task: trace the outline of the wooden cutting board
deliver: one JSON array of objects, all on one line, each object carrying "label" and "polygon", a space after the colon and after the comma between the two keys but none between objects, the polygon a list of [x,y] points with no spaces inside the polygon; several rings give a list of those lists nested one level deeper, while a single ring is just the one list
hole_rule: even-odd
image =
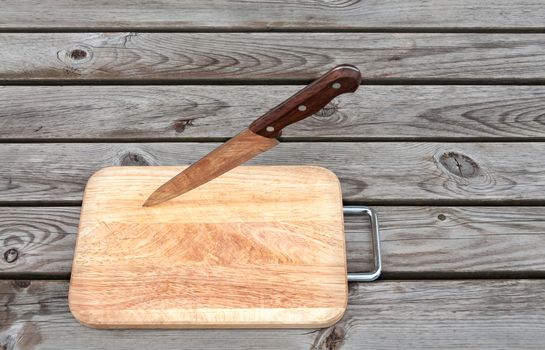
[{"label": "wooden cutting board", "polygon": [[343,316],[347,302],[347,273],[341,192],[338,178],[329,170],[312,166],[249,166],[239,167],[184,195],[154,207],[143,207],[142,203],[159,186],[186,167],[113,167],[100,170],[91,177],[85,190],[69,293],[70,310],[79,321],[89,326],[101,328],[177,328],[200,327],[206,328],[295,327],[323,327],[333,324]]}]

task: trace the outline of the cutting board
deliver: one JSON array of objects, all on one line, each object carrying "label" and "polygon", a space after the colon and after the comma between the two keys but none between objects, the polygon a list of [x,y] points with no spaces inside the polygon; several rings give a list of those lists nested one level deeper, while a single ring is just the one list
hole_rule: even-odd
[{"label": "cutting board", "polygon": [[70,311],[82,324],[99,328],[188,328],[323,327],[333,324],[342,317],[347,305],[347,275],[341,189],[338,178],[329,170],[313,166],[250,166],[237,168],[188,193],[153,207],[142,207],[143,202],[157,187],[186,167],[111,167],[100,170],[91,177],[85,190],[69,292]]}]

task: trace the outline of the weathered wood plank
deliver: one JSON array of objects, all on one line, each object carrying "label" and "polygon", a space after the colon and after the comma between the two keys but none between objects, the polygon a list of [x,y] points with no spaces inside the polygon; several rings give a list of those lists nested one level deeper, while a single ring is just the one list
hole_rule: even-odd
[{"label": "weathered wood plank", "polygon": [[471,280],[449,281],[381,281],[351,285],[348,309],[343,319],[336,326],[319,330],[96,330],[80,325],[69,312],[67,304],[68,283],[64,281],[16,281],[2,280],[0,284],[0,320],[0,344],[9,349],[116,349],[153,348],[160,344],[162,349],[188,348],[193,349],[283,349],[399,349],[400,345],[413,349],[436,349],[453,348],[476,349],[542,349],[545,342],[542,326],[545,322],[545,280]]},{"label": "weathered wood plank", "polygon": [[118,29],[129,28],[152,29],[203,30],[225,29],[232,30],[255,30],[300,29],[304,30],[400,28],[535,28],[543,28],[545,13],[541,2],[534,0],[517,1],[497,0],[476,3],[470,0],[452,1],[442,0],[430,2],[418,0],[402,1],[329,1],[311,2],[303,0],[293,1],[284,0],[263,2],[257,1],[234,2],[225,0],[219,1],[162,0],[151,3],[139,3],[137,7],[133,2],[126,0],[112,2],[88,3],[83,6],[78,2],[72,0],[56,1],[52,0],[38,1],[4,0],[0,17],[0,29],[23,29],[91,28]]},{"label": "weathered wood plank", "polygon": [[[150,140],[173,140],[183,138],[227,138],[233,136],[259,116],[302,87],[300,86],[98,86],[0,86],[0,140],[16,140],[68,139],[73,140]],[[291,137],[362,139],[460,139],[545,138],[545,123],[540,119],[545,112],[545,86],[429,86],[413,85],[395,86],[368,85],[360,88],[356,93],[341,96],[322,112],[286,128],[282,136],[287,139]]]},{"label": "weathered wood plank", "polygon": [[128,81],[158,80],[165,81],[279,81],[312,80],[337,64],[350,63],[359,66],[365,79],[378,81],[405,80],[484,80],[488,82],[520,79],[545,80],[545,34],[444,34],[416,33],[409,34],[389,33],[55,33],[2,33],[0,37],[0,54],[2,61],[0,68],[0,79],[7,81],[33,80]]},{"label": "weathered wood plank", "polygon": [[[545,261],[542,256],[545,249],[545,207],[375,207],[380,218],[383,262],[385,274],[411,274],[420,273],[424,277],[441,274],[471,273],[484,275],[513,273],[545,273]],[[0,212],[0,278],[23,274],[36,274],[65,277],[70,273],[76,235],[78,230],[79,207],[4,207]],[[372,263],[370,234],[367,222],[356,216],[345,216],[348,265],[351,272],[371,270]]]},{"label": "weathered wood plank", "polygon": [[[324,166],[334,171],[341,180],[344,200],[351,201],[416,204],[420,201],[450,203],[525,201],[543,201],[545,197],[545,163],[539,159],[545,152],[545,143],[533,142],[507,143],[446,143],[386,142],[356,143],[291,142],[284,143],[252,160],[247,164],[312,164]],[[81,201],[84,186],[92,173],[104,167],[114,165],[180,165],[192,163],[219,145],[215,143],[91,143],[57,143],[53,144],[0,144],[0,155],[4,165],[0,168],[0,202],[11,203],[22,201]]]},{"label": "weathered wood plank", "polygon": [[20,207],[16,208],[4,207],[0,211],[0,275],[20,273],[62,275],[67,276],[70,272],[78,227],[80,207]]}]

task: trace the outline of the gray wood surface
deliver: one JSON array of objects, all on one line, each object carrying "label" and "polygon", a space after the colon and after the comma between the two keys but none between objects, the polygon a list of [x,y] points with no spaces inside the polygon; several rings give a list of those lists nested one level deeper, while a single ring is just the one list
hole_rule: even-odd
[{"label": "gray wood surface", "polygon": [[514,2],[506,0],[488,0],[477,3],[470,0],[450,1],[446,0],[424,1],[420,0],[372,1],[313,1],[299,0],[259,1],[167,0],[134,3],[128,0],[79,3],[73,0],[55,1],[3,0],[0,15],[0,29],[54,29],[95,28],[108,29],[131,28],[154,29],[203,30],[261,30],[294,29],[306,31],[316,29],[321,30],[395,28],[403,29],[424,28],[476,28],[490,30],[496,28],[525,28],[540,29],[544,27],[545,10],[540,0],[523,0]]},{"label": "gray wood surface", "polygon": [[502,81],[545,81],[545,34],[473,34],[461,33],[447,34],[425,33],[143,33],[0,33],[0,80],[11,81],[75,80],[94,81],[202,81],[209,82],[232,81],[275,81],[312,80],[336,64],[350,63],[359,67],[365,79],[377,81],[419,80],[434,81]]},{"label": "gray wood surface", "polygon": [[[545,208],[541,207],[374,207],[380,218],[383,263],[386,276],[412,276],[418,273],[421,278],[467,274],[476,276],[536,275],[545,276],[545,260],[542,255],[545,248]],[[0,278],[35,275],[66,278],[70,272],[79,219],[79,207],[7,207],[0,210]],[[366,220],[356,216],[345,216],[349,272],[368,271],[372,268],[372,252],[369,226]]]},{"label": "gray wood surface", "polygon": [[[545,298],[545,70],[545,6],[542,0],[433,0],[229,1],[225,0],[89,1],[59,0],[0,0],[0,267],[0,350],[43,349],[309,349],[313,350],[410,349],[545,349]],[[345,202],[367,204],[378,210],[382,231],[384,274],[378,282],[351,285],[347,315],[334,327],[312,330],[95,330],[79,325],[67,308],[68,280],[76,237],[82,191],[91,173],[110,165],[176,165],[192,163],[306,83],[338,63],[353,63],[361,69],[365,80],[357,94],[341,96],[323,112],[286,129],[280,146],[254,160],[250,164],[318,164],[331,169],[340,177]],[[346,217],[349,271],[368,270],[372,265],[369,226],[362,218]]]},{"label": "gray wood surface", "polygon": [[67,278],[70,273],[78,228],[80,207],[17,207],[13,208],[5,207],[0,209],[0,277],[12,274],[16,275],[21,273],[35,275],[39,274]]},{"label": "gray wood surface", "polygon": [[[545,143],[533,142],[501,143],[462,143],[366,142],[351,143],[347,142],[285,142],[252,160],[247,164],[312,164],[324,166],[335,172],[341,180],[344,200],[371,203],[404,203],[417,204],[423,201],[437,203],[470,203],[494,202],[541,203],[545,198],[545,163],[541,159],[545,151]],[[216,147],[218,143],[102,143],[0,144],[0,157],[7,166],[0,167],[0,203],[63,201],[76,203],[81,200],[84,187],[90,175],[103,167],[115,165],[180,165],[194,162]]]},{"label": "gray wood surface", "polygon": [[[0,86],[0,140],[24,141],[33,140],[173,140],[200,138],[230,138],[255,119],[302,87],[285,85],[253,86],[230,86],[190,85],[183,86]],[[344,94],[315,116],[296,123],[284,130],[283,138],[327,139],[333,137],[347,140],[408,139],[430,140],[461,139],[466,140],[545,139],[545,126],[542,117],[545,112],[545,86],[499,86],[369,85],[360,87],[356,94]]]},{"label": "gray wood surface", "polygon": [[68,282],[64,281],[19,281],[2,280],[0,284],[0,297],[3,322],[0,326],[0,343],[7,349],[114,349],[118,350],[139,348],[182,349],[397,349],[442,349],[446,348],[483,349],[543,349],[543,325],[545,321],[545,280],[381,281],[365,284],[351,284],[348,311],[338,325],[320,330],[137,330],[96,330],[80,325],[70,314],[67,305]]}]

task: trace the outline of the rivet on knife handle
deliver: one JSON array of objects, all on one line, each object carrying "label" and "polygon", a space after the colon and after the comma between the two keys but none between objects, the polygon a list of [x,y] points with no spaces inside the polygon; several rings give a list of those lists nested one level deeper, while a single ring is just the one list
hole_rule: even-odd
[{"label": "rivet on knife handle", "polygon": [[356,67],[349,65],[339,65],[328,72],[300,91],[253,122],[249,127],[252,132],[265,137],[272,138],[280,136],[282,129],[287,126],[310,116],[319,111],[333,99],[341,94],[356,91],[361,82],[361,73]]},{"label": "rivet on knife handle", "polygon": [[338,95],[349,92],[354,92],[360,84],[361,74],[356,67],[348,65],[341,65],[334,68],[318,79],[252,123],[249,127],[196,162],[163,184],[150,195],[145,202],[144,206],[153,206],[176,197],[200,186],[260,154],[274,147],[279,143],[276,138],[284,127],[310,116],[317,112]]}]

